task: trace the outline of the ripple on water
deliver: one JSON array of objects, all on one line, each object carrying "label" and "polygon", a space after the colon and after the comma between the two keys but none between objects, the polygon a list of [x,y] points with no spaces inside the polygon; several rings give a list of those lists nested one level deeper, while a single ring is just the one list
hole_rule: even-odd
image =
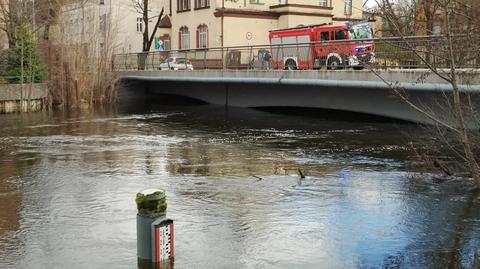
[{"label": "ripple on water", "polygon": [[[306,130],[293,128],[285,115],[278,122],[288,122],[288,128],[261,124],[256,129],[248,122],[218,126],[183,112],[74,118],[59,122],[30,124],[17,136],[10,134],[0,138],[0,186],[6,182],[2,177],[7,171],[16,189],[4,193],[18,192],[19,202],[14,205],[13,214],[19,226],[2,233],[2,220],[4,212],[0,212],[0,268],[65,268],[73,265],[77,268],[136,268],[135,192],[154,186],[167,190],[169,216],[176,222],[176,268],[385,268],[392,267],[419,268],[442,268],[446,257],[451,254],[452,236],[464,228],[458,249],[463,263],[469,265],[467,261],[479,247],[478,233],[480,226],[478,211],[464,209],[470,201],[464,194],[467,183],[455,179],[442,181],[426,174],[413,179],[407,172],[405,154],[395,154],[409,149],[391,135],[389,126],[333,123],[304,120],[309,127],[322,125],[320,130]],[[301,179],[299,169],[307,176]],[[478,200],[472,203],[478,207]]]}]

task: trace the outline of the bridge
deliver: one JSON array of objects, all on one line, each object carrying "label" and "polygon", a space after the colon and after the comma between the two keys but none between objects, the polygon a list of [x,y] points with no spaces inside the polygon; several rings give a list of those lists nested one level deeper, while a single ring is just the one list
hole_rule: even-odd
[{"label": "bridge", "polygon": [[[342,66],[328,66],[328,59],[323,59],[324,64],[309,66],[308,70],[280,70],[284,67],[275,60],[276,56],[264,57],[265,52],[291,51],[293,49],[309,48],[319,44],[306,44],[284,45],[276,49],[271,46],[251,46],[124,54],[115,55],[112,64],[125,87],[120,97],[124,99],[144,100],[169,96],[180,96],[218,105],[256,108],[265,107],[290,107],[313,108],[352,112],[420,123],[433,123],[431,116],[439,117],[446,122],[452,122],[449,100],[452,90],[452,85],[433,72],[429,67],[434,67],[440,75],[449,75],[449,62],[439,55],[428,52],[444,50],[438,40],[429,37],[374,39],[376,46],[376,64],[366,64],[352,68],[346,59],[352,55],[341,54]],[[462,52],[463,61],[457,65],[458,82],[462,96],[471,101],[470,104],[480,104],[480,56]],[[189,60],[181,62],[179,66],[164,64],[170,56]],[[316,57],[312,54],[305,57]],[[336,44],[321,44],[334,46]]]}]

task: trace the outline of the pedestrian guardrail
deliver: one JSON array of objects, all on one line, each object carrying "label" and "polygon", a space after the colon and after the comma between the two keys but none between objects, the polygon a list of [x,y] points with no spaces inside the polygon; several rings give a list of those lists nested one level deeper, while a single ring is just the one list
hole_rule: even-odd
[{"label": "pedestrian guardrail", "polygon": [[[166,70],[189,69],[187,64],[191,64],[195,70],[211,69],[216,70],[267,70],[290,69],[341,69],[350,68],[361,69],[365,67],[379,69],[392,69],[437,68],[448,68],[453,65],[457,68],[480,68],[480,36],[415,36],[413,37],[397,37],[356,40],[344,40],[286,44],[206,48],[118,54],[114,55],[112,62],[112,70]],[[168,65],[168,59],[173,57],[188,59],[181,62],[186,66],[178,65],[174,66]]]}]

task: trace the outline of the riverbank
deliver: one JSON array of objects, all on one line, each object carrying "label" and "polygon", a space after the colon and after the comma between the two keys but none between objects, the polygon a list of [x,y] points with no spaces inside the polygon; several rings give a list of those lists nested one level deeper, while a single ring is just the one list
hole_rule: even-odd
[{"label": "riverbank", "polygon": [[48,90],[46,84],[32,84],[34,85],[26,84],[0,84],[0,113],[27,112],[31,112],[40,111],[46,108],[47,104]]}]

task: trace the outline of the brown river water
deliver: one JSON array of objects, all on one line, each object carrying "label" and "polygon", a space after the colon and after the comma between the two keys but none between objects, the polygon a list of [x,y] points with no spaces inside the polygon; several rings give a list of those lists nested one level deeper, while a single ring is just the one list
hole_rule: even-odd
[{"label": "brown river water", "polygon": [[[175,268],[480,268],[480,198],[472,192],[473,182],[457,178],[440,179],[434,174],[414,172],[415,154],[409,145],[412,139],[423,135],[422,130],[414,125],[395,123],[353,122],[329,120],[316,116],[278,114],[247,109],[229,109],[213,106],[191,106],[171,107],[160,106],[137,110],[103,110],[92,113],[41,113],[18,115],[0,115],[0,268],[137,268],[135,219],[136,215],[135,194],[143,189],[159,188],[166,189],[169,217],[175,220]],[[306,177],[299,177],[299,168]]]}]

